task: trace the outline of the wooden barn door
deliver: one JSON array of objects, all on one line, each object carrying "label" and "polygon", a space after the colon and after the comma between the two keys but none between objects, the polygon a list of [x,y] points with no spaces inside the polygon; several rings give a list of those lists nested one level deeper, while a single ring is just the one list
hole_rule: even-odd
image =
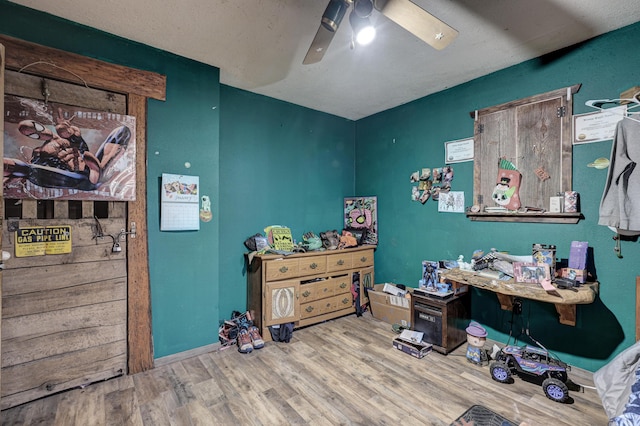
[{"label": "wooden barn door", "polygon": [[[46,226],[71,226],[72,253],[40,256],[36,259],[12,258],[7,261],[2,285],[3,301],[1,344],[2,356],[0,410],[37,398],[119,374],[133,374],[151,369],[154,364],[152,334],[146,210],[146,133],[147,99],[166,101],[166,76],[123,66],[0,35],[0,46],[4,44],[4,69],[7,93],[121,113],[136,117],[136,200],[125,203],[7,201],[4,205],[0,195],[0,206],[9,206],[11,210],[0,215],[2,248],[10,252],[15,248],[13,229],[34,224]],[[114,240],[121,230],[131,230],[135,226],[137,234]],[[113,250],[117,241],[121,250]]]},{"label": "wooden barn door", "polygon": [[[127,202],[113,202],[32,200],[7,200],[2,230],[2,249],[13,256],[5,262],[3,290],[2,333],[2,372],[1,405],[4,409],[54,393],[127,373],[127,239]],[[6,70],[5,94],[40,99],[45,87],[48,101],[126,114],[126,100],[125,96]],[[16,232],[37,228],[71,229],[71,253],[16,257]]]}]

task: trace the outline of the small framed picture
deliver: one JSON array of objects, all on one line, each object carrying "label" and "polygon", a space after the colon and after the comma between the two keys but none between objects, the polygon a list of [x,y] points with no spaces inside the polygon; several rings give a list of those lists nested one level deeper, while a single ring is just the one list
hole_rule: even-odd
[{"label": "small framed picture", "polygon": [[531,262],[514,262],[513,265],[515,282],[524,283],[539,283],[545,279],[550,279],[550,268],[548,264],[538,264]]}]

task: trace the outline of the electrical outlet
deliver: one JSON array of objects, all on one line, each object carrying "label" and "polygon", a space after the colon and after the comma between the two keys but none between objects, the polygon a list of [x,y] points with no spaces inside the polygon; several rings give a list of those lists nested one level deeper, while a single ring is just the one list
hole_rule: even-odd
[{"label": "electrical outlet", "polygon": [[519,298],[515,298],[513,302],[512,309],[513,313],[517,315],[520,315],[522,312],[523,307],[522,306],[522,300]]}]

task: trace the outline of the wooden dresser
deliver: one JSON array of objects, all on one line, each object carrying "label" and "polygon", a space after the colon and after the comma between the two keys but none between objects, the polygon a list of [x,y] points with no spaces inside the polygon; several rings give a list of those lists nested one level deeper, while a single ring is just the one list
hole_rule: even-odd
[{"label": "wooden dresser", "polygon": [[364,297],[364,288],[374,287],[374,246],[361,246],[356,248],[295,254],[287,256],[268,254],[255,256],[248,267],[248,309],[254,314],[254,321],[265,339],[270,340],[269,326],[292,322],[296,328],[320,322],[356,312],[351,289],[352,283],[357,282],[360,288],[361,304],[367,303]]}]

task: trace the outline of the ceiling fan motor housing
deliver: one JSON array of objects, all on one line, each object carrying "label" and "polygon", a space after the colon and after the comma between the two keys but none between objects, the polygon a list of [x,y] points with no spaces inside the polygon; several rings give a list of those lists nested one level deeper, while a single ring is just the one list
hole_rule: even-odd
[{"label": "ceiling fan motor housing", "polygon": [[354,11],[357,16],[361,18],[368,18],[371,14],[373,10],[373,4],[371,0],[355,0],[354,5]]}]

